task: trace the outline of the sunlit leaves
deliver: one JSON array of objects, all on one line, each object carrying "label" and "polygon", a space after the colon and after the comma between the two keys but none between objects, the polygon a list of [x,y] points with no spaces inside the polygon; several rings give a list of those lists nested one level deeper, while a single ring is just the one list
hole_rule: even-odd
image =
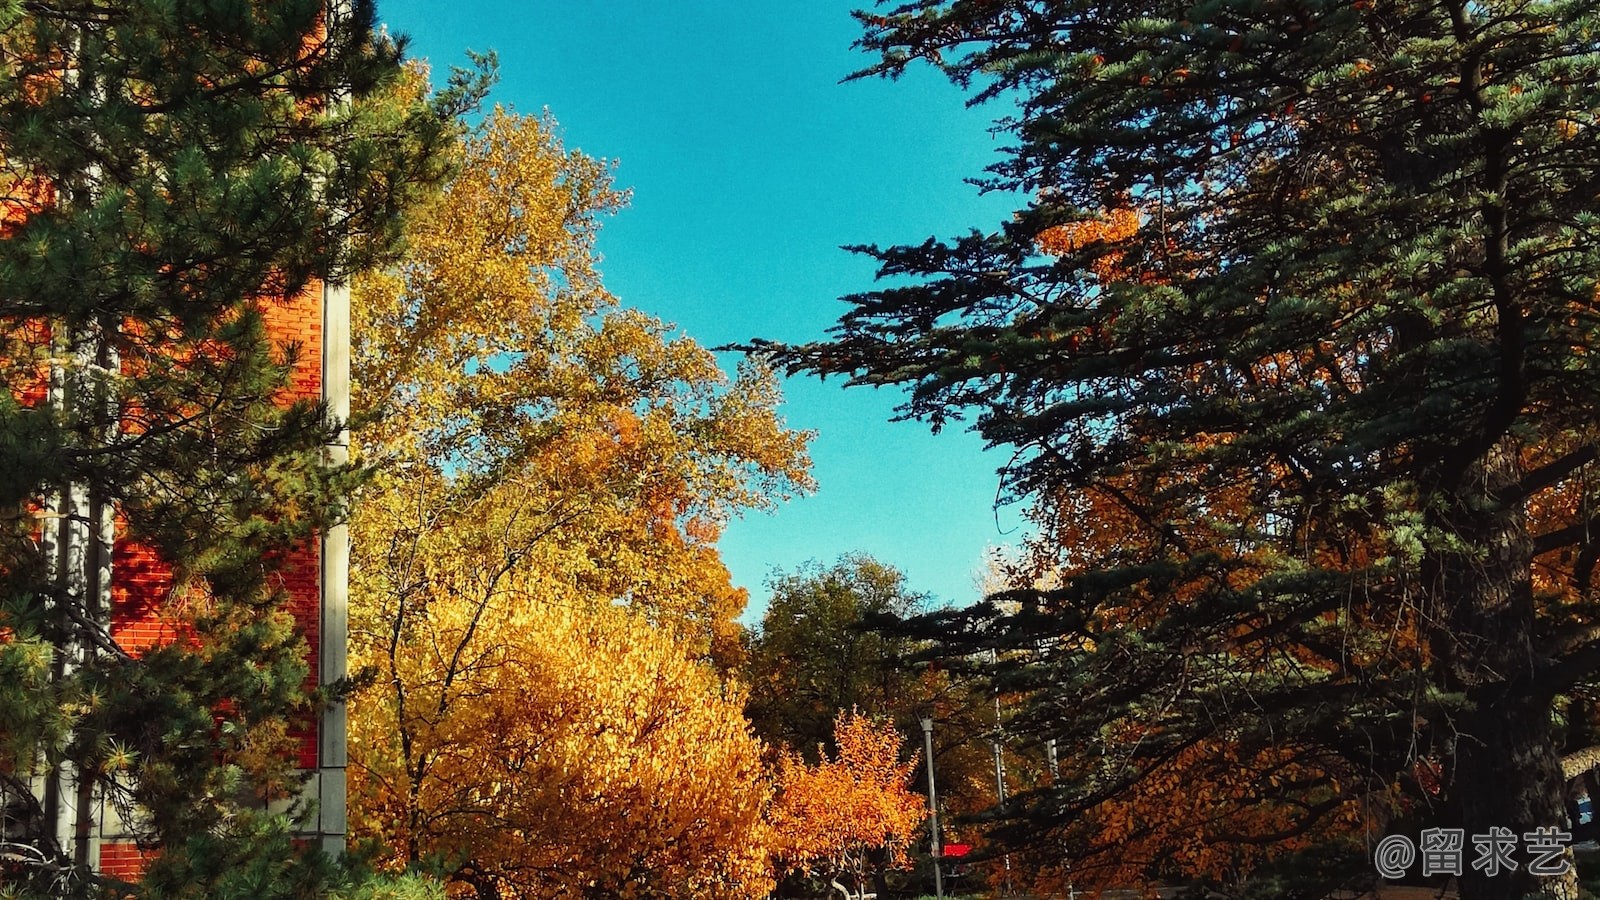
[{"label": "sunlit leaves", "polygon": [[[622,609],[573,607],[511,592],[484,611],[462,602],[438,602],[411,624],[419,633],[398,652],[384,678],[400,678],[408,690],[374,692],[352,726],[353,794],[356,833],[382,839],[395,863],[434,860],[456,881],[497,885],[510,896],[549,897],[676,897],[761,896],[770,885],[763,812],[768,790],[762,775],[760,749],[742,715],[742,697],[704,664],[686,658],[670,635]],[[455,674],[439,660],[463,648]]]},{"label": "sunlit leaves", "polygon": [[[1193,827],[1216,845],[1184,861],[1209,875],[1236,844],[1235,880],[1270,846],[1287,858],[1320,821],[1342,828],[1359,805],[1380,829],[1395,809],[1471,829],[1514,820],[1524,829],[1563,822],[1559,752],[1596,741],[1585,716],[1552,717],[1552,696],[1593,681],[1600,652],[1592,627],[1599,542],[1591,500],[1597,415],[1596,131],[1596,3],[1159,2],[1129,7],[1090,0],[923,1],[858,14],[873,73],[895,76],[924,59],[997,109],[996,129],[1010,138],[984,183],[1030,198],[1009,220],[947,240],[868,248],[885,283],[854,297],[831,340],[776,350],[790,369],[909,389],[902,413],[940,425],[969,414],[985,440],[1014,452],[1005,472],[1011,496],[1036,502],[1048,565],[989,616],[951,614],[940,621],[953,656],[1000,646],[995,677],[1029,690],[1015,724],[1063,746],[1061,781],[1014,806],[1011,837],[1049,859],[1065,849],[1078,863],[1116,866],[1160,842],[1163,829],[1111,811],[1150,783],[1182,784],[1214,802],[1175,810],[1186,817],[1231,809],[1227,828]],[[1270,769],[1289,759],[1309,767],[1253,807],[1229,767]],[[1057,845],[1034,826],[1084,822],[1099,810],[1118,842]],[[1465,873],[1462,896],[1508,896],[1542,886]],[[1428,785],[1417,777],[1420,756],[1444,775]]]},{"label": "sunlit leaves", "polygon": [[759,746],[742,715],[743,692],[723,678],[741,651],[736,617],[746,601],[716,554],[715,541],[728,517],[809,487],[804,434],[788,431],[774,412],[779,396],[771,373],[751,364],[729,379],[709,351],[645,313],[623,308],[600,285],[592,242],[600,219],[626,199],[610,185],[609,166],[562,147],[553,122],[495,111],[463,145],[461,175],[409,230],[411,253],[400,267],[357,284],[354,303],[355,445],[375,473],[353,516],[352,654],[376,676],[352,704],[353,807],[359,830],[382,840],[396,865],[432,861],[463,890],[529,896],[759,896],[769,883]]},{"label": "sunlit leaves", "polygon": [[409,231],[410,256],[401,268],[357,283],[353,400],[357,444],[364,459],[395,473],[426,467],[449,477],[451,494],[465,504],[481,490],[521,491],[526,532],[505,535],[512,543],[537,533],[561,578],[602,597],[636,603],[657,623],[677,627],[701,651],[732,652],[737,638],[732,620],[744,603],[710,548],[728,517],[743,509],[767,507],[792,490],[809,489],[804,434],[785,429],[773,410],[780,397],[770,372],[749,364],[730,380],[707,350],[642,312],[621,308],[599,283],[592,244],[599,219],[626,199],[611,187],[606,165],[562,148],[553,121],[495,112],[463,147],[463,174]]},{"label": "sunlit leaves", "polygon": [[823,753],[820,763],[808,766],[796,753],[786,753],[779,761],[776,779],[777,796],[771,815],[777,857],[789,868],[815,872],[831,879],[848,878],[859,884],[864,878],[870,853],[886,853],[891,864],[904,864],[913,834],[926,816],[925,800],[906,788],[918,763],[917,755],[903,761],[899,755],[904,737],[890,725],[853,712],[841,712],[835,722],[836,754]]}]

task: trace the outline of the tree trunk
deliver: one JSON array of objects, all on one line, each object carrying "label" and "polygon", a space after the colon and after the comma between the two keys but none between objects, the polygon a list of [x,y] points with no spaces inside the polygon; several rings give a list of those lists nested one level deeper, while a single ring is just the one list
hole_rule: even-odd
[{"label": "tree trunk", "polygon": [[887,843],[883,846],[873,848],[866,853],[867,872],[870,876],[873,891],[880,900],[884,900],[890,895],[887,880],[887,870],[892,860],[892,856]]},{"label": "tree trunk", "polygon": [[[1532,546],[1523,503],[1496,499],[1512,495],[1520,477],[1517,448],[1506,439],[1472,466],[1453,497],[1434,508],[1434,523],[1459,537],[1465,550],[1437,554],[1429,571],[1443,621],[1432,637],[1447,689],[1464,693],[1471,707],[1453,722],[1435,725],[1452,728],[1454,753],[1446,792],[1465,834],[1462,900],[1515,900],[1529,894],[1576,900],[1576,876],[1532,875],[1528,871],[1531,858],[1524,835],[1540,827],[1565,827],[1561,762],[1554,745],[1549,697],[1537,696],[1532,679],[1534,608],[1530,573]],[[1504,829],[1514,843],[1508,855],[1517,868],[1491,876],[1472,865],[1482,855],[1473,839],[1494,829]]]}]

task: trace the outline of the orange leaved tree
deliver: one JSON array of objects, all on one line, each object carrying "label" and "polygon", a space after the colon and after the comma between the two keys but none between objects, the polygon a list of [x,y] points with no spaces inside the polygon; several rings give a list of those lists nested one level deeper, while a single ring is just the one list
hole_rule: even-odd
[{"label": "orange leaved tree", "polygon": [[[835,719],[836,758],[821,752],[821,761],[813,767],[791,752],[779,758],[775,781],[778,793],[768,817],[774,830],[773,843],[780,864],[791,871],[806,871],[825,878],[847,898],[860,895],[869,874],[880,875],[884,866],[906,865],[906,851],[925,815],[924,799],[906,789],[917,763],[917,754],[902,762],[899,754],[904,739],[889,723],[879,723],[853,710]],[[840,879],[850,879],[857,893],[853,895]]]}]

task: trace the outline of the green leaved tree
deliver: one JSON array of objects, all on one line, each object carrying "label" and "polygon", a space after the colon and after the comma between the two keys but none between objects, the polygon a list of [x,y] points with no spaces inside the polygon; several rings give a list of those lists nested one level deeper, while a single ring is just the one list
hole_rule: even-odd
[{"label": "green leaved tree", "polygon": [[909,640],[869,630],[868,620],[876,616],[906,616],[925,611],[926,597],[908,591],[901,573],[865,555],[851,555],[826,568],[815,563],[771,579],[771,595],[759,629],[751,638],[746,680],[755,688],[749,700],[749,715],[758,735],[770,743],[799,752],[815,763],[820,746],[832,745],[835,719],[842,713],[856,708],[868,715],[903,718],[897,725],[915,730],[918,707],[917,673],[906,662],[913,648]]},{"label": "green leaved tree", "polygon": [[[271,347],[260,310],[322,281],[338,281],[394,256],[402,215],[444,179],[458,116],[482,94],[482,77],[463,74],[432,99],[400,90],[400,46],[375,29],[372,3],[177,1],[0,3],[0,378],[0,681],[0,797],[4,802],[4,886],[61,896],[90,886],[88,819],[71,811],[105,803],[145,840],[168,848],[160,865],[176,868],[194,860],[180,849],[234,829],[239,810],[293,791],[288,732],[310,714],[304,643],[294,631],[275,577],[287,551],[340,518],[353,471],[327,464],[324,449],[342,428],[316,402],[278,403],[295,357]],[[113,539],[150,548],[173,570],[172,609],[179,612],[181,639],[132,654],[107,629]],[[206,877],[196,868],[185,889],[205,892]]]},{"label": "green leaved tree", "polygon": [[[978,815],[997,800],[997,778],[993,752],[998,708],[987,684],[919,660],[930,643],[883,627],[894,620],[930,611],[930,597],[910,590],[901,572],[865,554],[847,554],[829,566],[812,562],[770,579],[771,596],[757,631],[751,635],[745,671],[750,690],[745,709],[755,732],[775,753],[815,767],[836,750],[839,724],[848,714],[874,717],[905,738],[900,751],[908,756],[923,749],[922,716],[934,718],[933,757],[938,779],[937,796],[947,827],[955,817]],[[880,894],[887,893],[891,856],[879,848],[862,860]],[[966,823],[943,829],[942,840],[950,841],[977,833]],[[909,787],[926,790],[920,779]],[[791,879],[804,870],[790,869]]]},{"label": "green leaved tree", "polygon": [[[1572,897],[1571,877],[1530,873],[1521,835],[1564,824],[1562,760],[1573,717],[1554,713],[1588,690],[1600,660],[1592,573],[1600,553],[1590,509],[1596,445],[1600,174],[1595,3],[1428,0],[1156,0],[1146,3],[921,0],[858,16],[877,61],[864,74],[895,75],[924,60],[1003,112],[998,125],[1013,140],[987,182],[1034,198],[998,229],[908,246],[867,248],[891,286],[856,296],[833,341],[777,349],[790,368],[912,389],[904,412],[940,425],[970,411],[984,437],[1019,451],[1006,485],[1064,522],[1059,588],[1026,588],[940,623],[954,650],[1000,646],[997,678],[1034,698],[1012,727],[1063,747],[1061,782],[1012,808],[1018,840],[1115,856],[1083,830],[1096,812],[1183,767],[1190,781],[1245,765],[1261,767],[1257,802],[1287,811],[1274,828],[1195,831],[1209,840],[1277,848],[1354,809],[1371,826],[1504,828],[1518,835],[1515,873],[1466,872],[1462,897],[1507,899],[1535,889]],[[1089,515],[1121,523],[1128,540],[1095,544]]]}]

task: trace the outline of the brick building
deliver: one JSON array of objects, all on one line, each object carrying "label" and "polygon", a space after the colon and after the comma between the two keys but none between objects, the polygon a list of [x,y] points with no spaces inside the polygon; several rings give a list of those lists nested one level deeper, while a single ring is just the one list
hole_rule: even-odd
[{"label": "brick building", "polygon": [[[72,485],[37,500],[39,542],[56,583],[84,600],[96,627],[105,630],[121,649],[135,656],[163,643],[178,640],[166,605],[172,593],[171,569],[153,552],[127,537],[111,501],[93,500],[83,486]],[[321,399],[341,422],[349,415],[349,287],[315,283],[290,301],[263,303],[262,313],[275,346],[296,345],[300,351],[282,400]],[[115,806],[64,765],[54,772],[23,779],[32,795],[28,821],[44,823],[38,830],[74,860],[116,877],[137,878],[147,861]],[[299,630],[307,639],[309,678],[321,685],[336,682],[346,675],[348,533],[338,525],[288,556],[277,575]],[[296,766],[307,774],[305,796],[315,811],[304,836],[331,852],[343,851],[345,832],[345,715],[336,705],[316,720],[298,725]],[[63,368],[130,371],[114,357],[100,359],[90,352],[66,366],[40,362],[47,356],[54,360],[59,348],[43,349],[50,338],[46,323],[29,323],[38,330],[34,355],[19,368],[39,364],[11,384],[26,405],[73,407],[72,392],[61,387]],[[0,196],[0,237],[9,235],[34,212],[54,202],[55,189],[37,177],[24,176]],[[7,841],[15,822],[9,794],[0,791],[0,842]],[[348,459],[347,433],[326,449],[335,466]],[[346,7],[341,0],[329,0],[324,12],[330,18]],[[70,82],[72,69],[46,73]],[[69,648],[58,660],[83,648]]]},{"label": "brick building", "polygon": [[[104,598],[112,638],[132,655],[176,637],[161,606],[172,588],[169,570],[153,552],[131,541],[119,540],[114,515],[97,536],[81,526],[82,535],[72,536],[64,523],[55,537],[46,528],[45,543],[54,547],[60,565],[92,570],[83,580]],[[349,295],[346,286],[316,285],[291,302],[266,304],[262,310],[274,346],[297,344],[300,352],[283,400],[321,399],[341,421],[348,417],[349,339]],[[308,642],[310,677],[314,683],[331,683],[346,675],[346,600],[348,531],[341,525],[291,554],[278,574],[296,623]],[[102,873],[126,879],[136,879],[147,861],[112,804],[90,794],[86,811],[77,808],[83,798],[69,774],[53,788],[39,778],[38,796],[56,797],[56,841]],[[343,851],[345,831],[345,721],[343,707],[332,708],[317,721],[298,728],[298,767],[307,773],[306,797],[317,810],[305,836],[332,853]],[[335,463],[347,456],[347,439],[328,449]],[[45,510],[65,508],[74,501],[69,497],[49,499]]]}]

